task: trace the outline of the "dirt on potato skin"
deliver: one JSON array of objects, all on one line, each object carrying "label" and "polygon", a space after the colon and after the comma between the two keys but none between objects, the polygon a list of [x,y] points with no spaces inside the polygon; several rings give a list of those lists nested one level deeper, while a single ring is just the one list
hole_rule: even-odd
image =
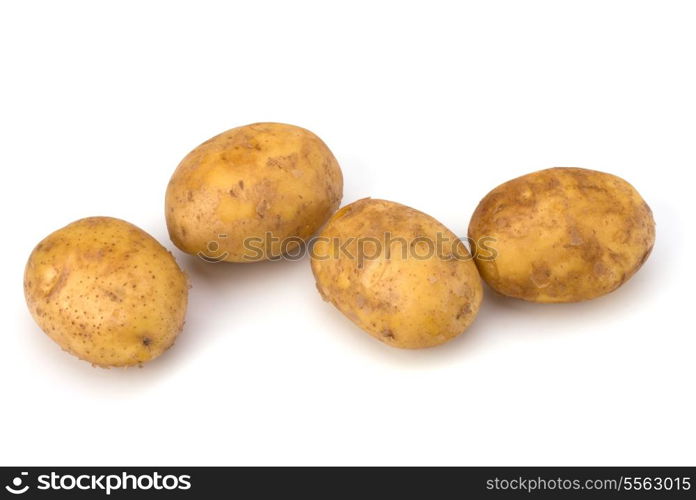
[{"label": "dirt on potato skin", "polygon": [[572,302],[588,300],[611,292],[631,278],[648,258],[655,242],[655,224],[651,209],[629,182],[610,174],[579,168],[556,167],[532,173],[509,181],[497,187],[483,198],[473,214],[469,228],[469,236],[473,242],[483,237],[492,237],[497,254],[494,260],[475,259],[483,279],[494,289],[504,295],[535,302]]},{"label": "dirt on potato skin", "polygon": [[[283,241],[295,238],[305,241],[315,233],[339,207],[343,193],[343,176],[338,162],[328,147],[317,135],[301,127],[279,123],[256,123],[225,131],[193,149],[180,163],[170,179],[165,198],[166,222],[171,240],[182,251],[231,262],[253,262],[275,258],[283,254]],[[257,251],[248,247],[250,241],[259,242]],[[211,253],[210,244],[216,249]]]},{"label": "dirt on potato skin", "polygon": [[[482,298],[481,280],[469,253],[456,235],[430,216],[409,207],[392,202],[367,198],[353,203],[339,210],[329,221],[320,234],[312,250],[312,267],[317,287],[323,299],[331,303],[354,323],[379,341],[394,347],[412,349],[436,346],[455,338],[472,324],[478,312]],[[448,240],[451,246],[443,245],[443,252],[429,256],[422,251],[426,241],[436,242],[438,234]],[[361,255],[358,245],[362,242],[379,243],[369,255]]]},{"label": "dirt on potato skin", "polygon": [[49,235],[33,249],[25,268],[24,289],[27,306],[39,327],[64,350],[98,367],[115,367],[138,366],[157,357],[170,348],[183,328],[188,300],[188,281],[171,254],[146,232],[125,221],[108,217],[92,217],[76,221]]}]

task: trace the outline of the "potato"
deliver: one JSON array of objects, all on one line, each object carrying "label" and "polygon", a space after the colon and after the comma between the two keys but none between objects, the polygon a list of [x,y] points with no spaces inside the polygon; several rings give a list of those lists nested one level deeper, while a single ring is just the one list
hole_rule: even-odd
[{"label": "potato", "polygon": [[68,352],[95,365],[109,367],[138,365],[155,358],[171,347],[183,327],[188,295],[187,279],[170,253],[148,234],[130,223],[109,217],[91,217],[76,221],[52,233],[38,244],[30,255],[24,274],[24,289],[27,304],[32,315],[42,330]]},{"label": "potato", "polygon": [[338,207],[342,198],[343,180],[339,165],[328,147],[314,133],[299,127],[277,123],[258,123],[229,130],[201,144],[184,158],[172,176],[166,192],[166,220],[171,239],[182,251],[215,261],[250,262],[277,258],[284,253],[292,252],[318,230]]},{"label": "potato", "polygon": [[651,210],[635,189],[623,179],[610,174],[578,168],[551,168],[526,175],[502,184],[486,195],[475,210],[469,228],[469,235],[476,250],[476,263],[483,278],[493,289],[504,295],[535,302],[573,302],[591,299],[611,292],[629,279],[647,259],[654,244],[655,226]]},{"label": "potato", "polygon": [[324,299],[330,302],[356,324],[377,339],[391,346],[402,348],[421,348],[439,345],[459,335],[472,323],[479,309],[482,298],[481,280],[468,250],[454,234],[433,218],[412,208],[393,202],[369,198],[357,201],[339,210],[329,221],[311,247],[311,263],[318,290]]}]

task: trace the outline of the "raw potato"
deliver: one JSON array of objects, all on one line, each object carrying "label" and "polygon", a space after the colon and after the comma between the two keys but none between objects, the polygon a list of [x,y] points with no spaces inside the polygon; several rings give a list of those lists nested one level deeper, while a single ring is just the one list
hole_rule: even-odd
[{"label": "raw potato", "polygon": [[32,316],[41,328],[66,351],[95,365],[106,367],[138,365],[157,357],[170,347],[183,327],[188,295],[188,283],[171,254],[152,237],[134,225],[118,219],[103,217],[92,217],[76,221],[48,236],[35,247],[26,266],[24,278],[25,297]]},{"label": "raw potato", "polygon": [[321,227],[340,204],[343,187],[342,173],[336,160],[326,145],[314,133],[299,127],[277,123],[258,123],[229,130],[201,144],[184,158],[172,176],[166,194],[166,220],[170,236],[175,245],[185,252],[216,261],[251,262],[275,258],[294,251]]},{"label": "raw potato", "polygon": [[472,217],[468,234],[475,244],[485,237],[495,238],[482,245],[495,249],[496,258],[479,243],[476,260],[481,275],[490,286],[501,294],[535,302],[573,302],[591,299],[611,292],[629,279],[647,259],[654,245],[655,225],[651,210],[635,189],[623,179],[610,174],[578,168],[551,168],[526,175],[502,184],[483,198]]},{"label": "raw potato", "polygon": [[423,348],[441,344],[459,335],[474,321],[482,299],[482,284],[469,252],[455,235],[432,217],[416,210],[394,202],[374,199],[362,199],[342,208],[330,220],[312,246],[312,268],[320,294],[360,327],[379,340],[391,346],[403,348]]}]

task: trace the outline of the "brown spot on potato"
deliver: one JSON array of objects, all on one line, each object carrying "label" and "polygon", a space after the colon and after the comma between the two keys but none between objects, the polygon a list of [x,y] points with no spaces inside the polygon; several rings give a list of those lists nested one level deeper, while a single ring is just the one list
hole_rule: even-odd
[{"label": "brown spot on potato", "polygon": [[464,316],[471,314],[472,310],[471,307],[472,306],[468,303],[462,306],[459,310],[456,316],[457,320]]},{"label": "brown spot on potato", "polygon": [[110,290],[104,289],[102,288],[103,293],[112,301],[115,302],[122,302],[122,298],[119,295],[114,292]]},{"label": "brown spot on potato", "polygon": [[259,217],[263,219],[270,206],[269,202],[265,199],[263,199],[257,204],[256,209],[256,213]]},{"label": "brown spot on potato", "polygon": [[105,250],[104,248],[100,248],[97,250],[91,249],[82,253],[83,258],[94,261],[102,260],[105,254]]},{"label": "brown spot on potato", "polygon": [[387,339],[395,339],[395,335],[393,331],[390,329],[385,329],[381,331],[382,338],[383,337]]},{"label": "brown spot on potato", "polygon": [[49,289],[46,294],[46,299],[48,300],[52,298],[58,294],[65,286],[71,271],[66,267],[68,266],[63,266],[59,273],[58,278]]},{"label": "brown spot on potato", "polygon": [[604,265],[602,261],[596,261],[593,266],[593,270],[595,275],[601,277],[605,276],[609,274],[609,272],[608,268]]},{"label": "brown spot on potato", "polygon": [[266,166],[271,167],[275,167],[288,172],[292,172],[295,168],[297,164],[297,153],[292,153],[292,154],[284,156],[269,157],[266,162]]}]

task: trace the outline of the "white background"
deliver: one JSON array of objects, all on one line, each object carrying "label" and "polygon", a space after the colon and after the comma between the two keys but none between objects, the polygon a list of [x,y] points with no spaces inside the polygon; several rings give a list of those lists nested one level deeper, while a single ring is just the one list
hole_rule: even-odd
[{"label": "white background", "polygon": [[[3,226],[1,291],[5,323],[0,334],[0,464],[222,465],[227,464],[695,464],[696,442],[693,228],[696,155],[696,13],[693,2],[586,1],[508,2],[251,2],[5,2],[0,9],[0,120]],[[105,215],[123,218],[147,230],[171,250],[164,223],[163,202],[167,181],[181,158],[194,146],[225,129],[257,121],[283,121],[312,129],[333,149],[345,175],[344,204],[369,195],[401,202],[431,214],[461,236],[479,199],[502,181],[549,166],[579,166],[611,172],[629,180],[652,206],[658,225],[656,249],[644,268],[616,293],[585,304],[536,305],[494,296],[488,289],[476,324],[454,342],[425,351],[400,351],[378,343],[319,298],[307,261],[241,265],[209,264],[173,251],[193,283],[186,327],[173,349],[142,369],[97,369],[64,353],[31,321],[22,293],[22,269],[33,246],[52,231],[84,216]]]}]

